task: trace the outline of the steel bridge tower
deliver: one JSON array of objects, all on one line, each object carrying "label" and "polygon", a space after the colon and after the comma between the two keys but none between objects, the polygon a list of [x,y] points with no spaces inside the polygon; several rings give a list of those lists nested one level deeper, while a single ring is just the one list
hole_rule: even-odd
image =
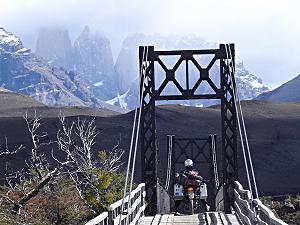
[{"label": "steel bridge tower", "polygon": [[[228,54],[226,54],[226,48],[224,44],[220,44],[218,49],[198,50],[155,51],[153,46],[147,47],[148,51],[146,60],[144,54],[145,47],[141,46],[139,49],[140,71],[144,70],[145,75],[145,79],[141,79],[141,84],[140,91],[143,97],[142,102],[142,111],[140,137],[141,145],[142,180],[146,185],[146,189],[148,205],[147,214],[152,215],[157,214],[157,203],[158,155],[156,127],[155,114],[155,102],[158,100],[179,100],[202,99],[221,99],[221,105],[222,148],[222,176],[221,180],[223,187],[224,211],[230,214],[230,207],[234,205],[234,183],[237,178],[237,118],[233,90],[236,84],[230,73],[229,66],[225,63],[226,59],[230,61],[231,65],[235,65],[234,59],[235,57],[234,44],[229,45],[232,60],[228,58]],[[199,73],[199,78],[193,86],[189,86],[190,82],[189,69],[189,63],[192,63],[197,69]],[[164,79],[160,87],[155,87],[155,66],[161,67],[165,73]],[[172,69],[168,69],[161,59],[160,56],[178,56],[179,58]],[[214,56],[206,68],[202,68],[200,64],[196,60],[195,56],[208,55],[207,54]],[[210,70],[218,61],[219,67],[220,83],[218,84],[210,78]],[[177,78],[178,76],[176,72],[181,64],[185,64],[185,80],[186,86],[183,88]],[[163,92],[169,82],[174,84],[177,88],[180,94],[165,95]],[[205,82],[210,86],[214,93],[208,94],[198,92],[201,82]]]}]

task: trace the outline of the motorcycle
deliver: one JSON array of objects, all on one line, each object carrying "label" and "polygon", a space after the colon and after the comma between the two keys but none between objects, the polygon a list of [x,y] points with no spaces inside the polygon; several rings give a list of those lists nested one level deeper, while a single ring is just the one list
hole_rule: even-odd
[{"label": "motorcycle", "polygon": [[181,201],[185,202],[188,206],[188,214],[194,214],[195,210],[199,207],[199,200],[203,199],[205,201],[207,197],[207,194],[206,185],[196,171],[185,171],[183,175],[182,174],[182,179],[177,183],[175,184],[174,189],[174,200]]}]

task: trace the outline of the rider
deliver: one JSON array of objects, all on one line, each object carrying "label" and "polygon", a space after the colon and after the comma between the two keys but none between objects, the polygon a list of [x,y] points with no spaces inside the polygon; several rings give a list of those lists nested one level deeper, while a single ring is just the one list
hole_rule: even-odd
[{"label": "rider", "polygon": [[[175,176],[175,183],[183,184],[186,177],[188,176],[192,176],[195,178],[196,182],[196,186],[199,187],[201,182],[203,181],[203,180],[202,176],[200,176],[198,171],[194,169],[193,168],[193,161],[190,159],[186,159],[184,163],[185,169],[186,170],[181,171],[181,173],[180,174],[176,173]],[[178,208],[180,204],[180,202],[182,201],[179,200],[175,201],[175,214],[178,214]],[[210,208],[205,200],[203,200],[207,210]]]},{"label": "rider", "polygon": [[203,181],[203,178],[200,176],[198,171],[194,169],[193,168],[193,161],[190,159],[186,159],[184,163],[185,169],[186,170],[181,171],[181,173],[180,174],[176,173],[175,176],[175,183],[184,184],[185,179],[187,176],[191,176],[194,177],[197,183],[197,187],[199,187],[201,182]]}]

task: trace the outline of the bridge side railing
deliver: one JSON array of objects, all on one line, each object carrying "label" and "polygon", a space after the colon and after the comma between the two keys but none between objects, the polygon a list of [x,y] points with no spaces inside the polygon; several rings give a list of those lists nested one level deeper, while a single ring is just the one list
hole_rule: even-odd
[{"label": "bridge side railing", "polygon": [[284,222],[278,218],[276,218],[275,214],[266,206],[259,200],[257,199],[253,202],[257,205],[258,209],[258,218],[263,221],[265,222],[263,223],[258,223],[259,225],[263,224],[278,225],[286,225],[288,224]]},{"label": "bridge side railing", "polygon": [[235,188],[234,193],[235,197],[235,201],[234,206],[235,204],[235,210],[241,221],[245,224],[250,225],[255,224],[256,219],[255,217],[255,213],[252,209],[251,203],[252,205],[250,191],[246,190],[243,189],[242,185],[238,182],[236,180],[235,184]]},{"label": "bridge side railing", "polygon": [[[138,187],[131,192],[131,196],[129,201],[129,196],[127,196],[124,200],[124,208],[123,212],[121,212],[122,204],[122,199],[110,205],[108,209],[108,212],[104,212],[102,213],[98,216],[91,220],[86,223],[86,225],[119,225],[120,219],[121,216],[121,221],[120,225],[126,225],[126,218],[128,218],[128,224],[133,225],[135,225],[140,217],[143,216],[145,208],[145,184],[143,183],[138,185]],[[131,206],[132,207],[128,208],[130,200],[131,202]]]},{"label": "bridge side railing", "polygon": [[[288,224],[284,222],[275,216],[273,212],[260,201],[261,200],[255,199],[252,203],[250,191],[248,190],[243,189],[242,185],[237,181],[235,181],[235,188],[234,192],[235,196],[235,209],[238,216],[243,223],[248,225],[252,225],[256,224],[261,225],[286,225]],[[252,204],[256,205],[253,209]]]}]

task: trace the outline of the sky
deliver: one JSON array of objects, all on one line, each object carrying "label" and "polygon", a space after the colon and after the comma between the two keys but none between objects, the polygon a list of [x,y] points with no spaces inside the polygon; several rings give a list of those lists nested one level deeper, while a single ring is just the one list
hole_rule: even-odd
[{"label": "sky", "polygon": [[299,43],[300,37],[300,0],[147,0],[48,0],[0,0],[0,26],[20,37],[26,47],[34,49],[38,33],[41,28],[49,26],[60,26],[68,29],[72,38],[77,37],[85,25],[89,25],[92,30],[104,33],[111,41],[115,58],[121,46],[122,40],[129,34],[140,32],[145,33],[158,33],[163,35],[174,34],[195,34],[203,37],[209,41],[220,43],[235,42],[237,55],[244,61],[244,66],[250,71],[263,79],[264,83],[272,89],[300,74],[300,47]]}]

